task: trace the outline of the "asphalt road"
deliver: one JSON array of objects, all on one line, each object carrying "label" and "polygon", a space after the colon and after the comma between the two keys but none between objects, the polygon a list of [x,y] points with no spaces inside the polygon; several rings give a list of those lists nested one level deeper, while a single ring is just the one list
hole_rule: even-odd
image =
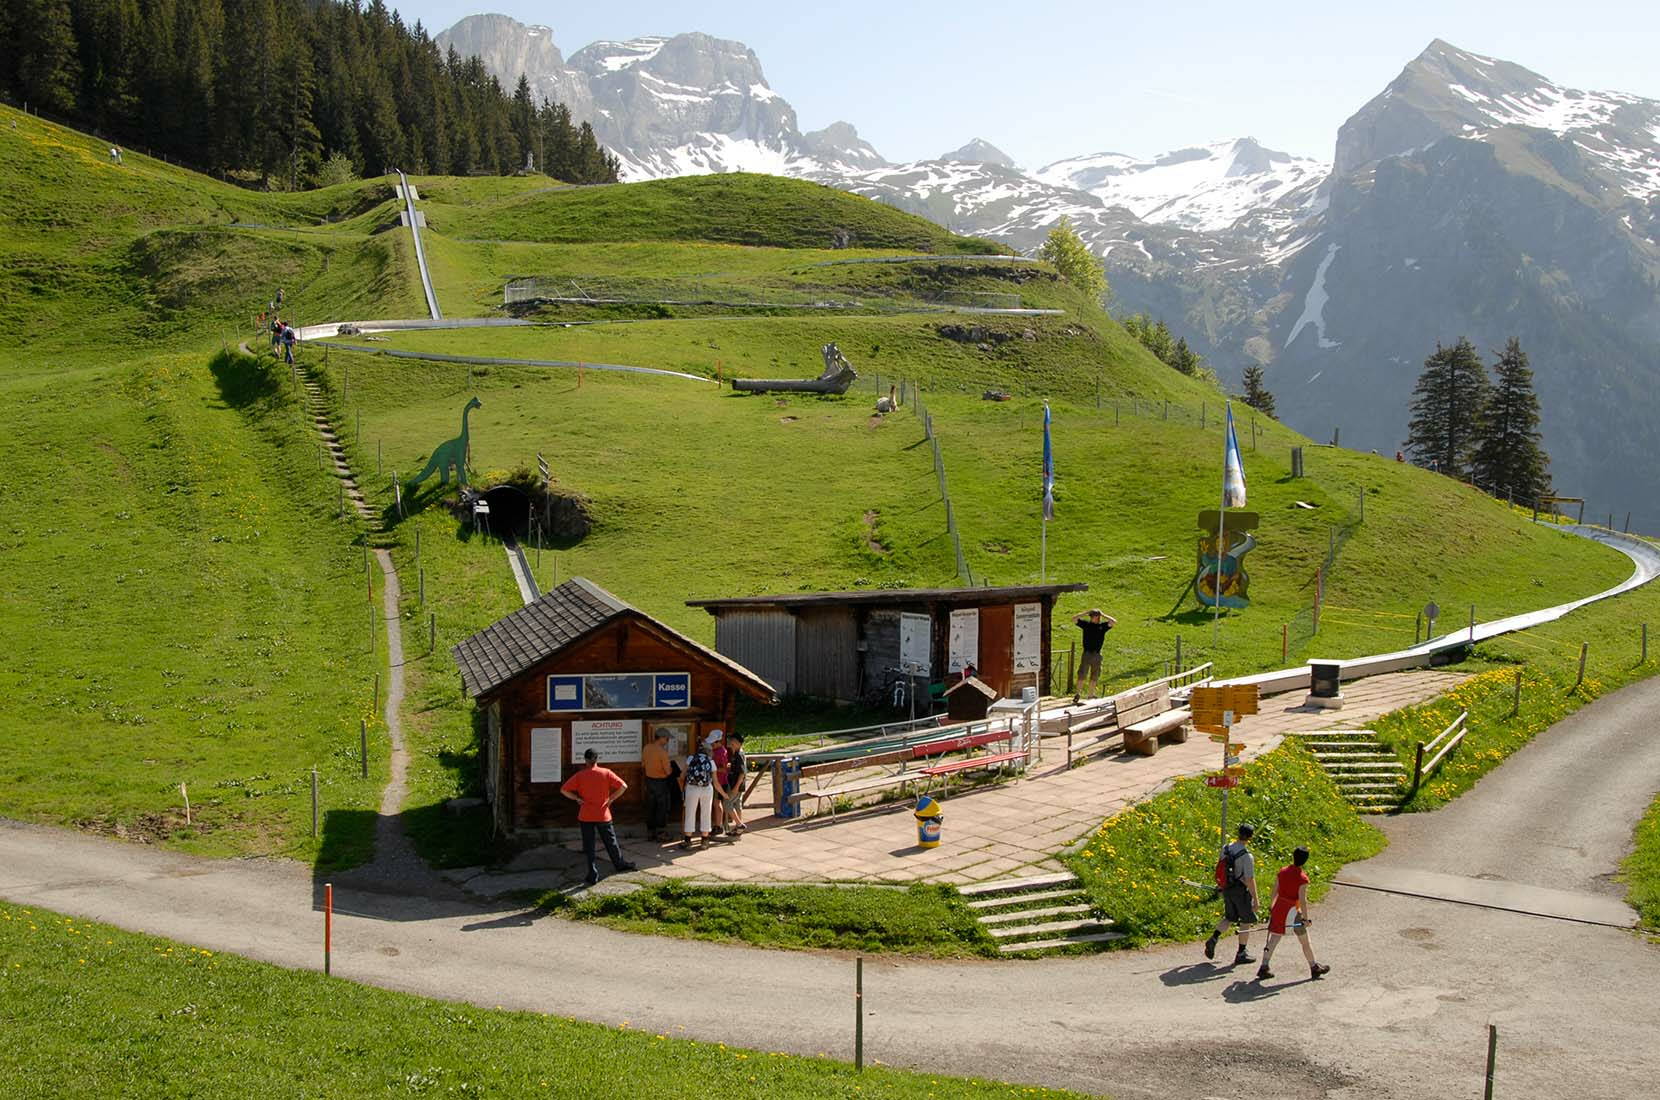
[{"label": "asphalt road", "polygon": [[[1275,982],[1205,963],[1196,945],[1026,962],[882,962],[866,964],[867,1056],[889,1064],[1074,1087],[1121,1097],[1430,1098],[1481,1095],[1487,1024],[1499,1026],[1498,1097],[1623,1098],[1653,1094],[1660,1058],[1653,1029],[1660,951],[1634,932],[1340,886],[1316,911],[1315,944],[1334,973],[1311,984],[1292,942],[1280,951]],[[337,888],[336,975],[427,995],[562,1014],[774,1050],[848,1057],[853,1029],[850,958],[640,937],[447,899],[425,899],[342,885]],[[1660,735],[1649,718],[1660,704],[1660,682],[1650,681],[1606,697],[1549,731],[1443,812],[1388,821],[1393,846],[1369,865],[1396,872],[1418,869],[1606,894],[1632,825],[1660,784]],[[301,866],[261,861],[210,862],[47,828],[0,826],[0,897],[290,966],[320,966],[319,886]],[[708,977],[717,970],[745,975],[745,994],[714,1015]]]}]

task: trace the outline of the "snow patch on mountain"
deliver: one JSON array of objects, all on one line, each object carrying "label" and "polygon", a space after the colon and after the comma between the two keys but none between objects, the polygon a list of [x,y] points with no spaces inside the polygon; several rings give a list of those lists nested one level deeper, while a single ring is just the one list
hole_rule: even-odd
[{"label": "snow patch on mountain", "polygon": [[1305,295],[1303,311],[1294,325],[1286,341],[1286,347],[1290,347],[1304,328],[1311,325],[1315,328],[1320,349],[1331,349],[1340,347],[1342,343],[1327,339],[1324,308],[1330,299],[1326,287],[1326,276],[1341,247],[1338,243],[1330,243],[1316,270],[1312,284]]},{"label": "snow patch on mountain", "polygon": [[1317,185],[1329,175],[1330,165],[1264,148],[1253,139],[1245,138],[1167,153],[1142,161],[1119,153],[1107,152],[1055,162],[1033,173],[1039,180],[1064,188],[1086,191],[1109,205],[1122,205],[1144,220],[1207,232],[1225,231],[1247,216],[1282,204],[1288,197],[1297,199],[1284,212],[1288,223],[1309,215]]}]

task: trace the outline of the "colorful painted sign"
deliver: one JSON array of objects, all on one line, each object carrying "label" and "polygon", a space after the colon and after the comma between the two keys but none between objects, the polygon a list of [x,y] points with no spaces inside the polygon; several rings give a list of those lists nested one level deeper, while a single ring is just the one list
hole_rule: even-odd
[{"label": "colorful painted sign", "polygon": [[1197,524],[1201,533],[1197,541],[1197,571],[1194,588],[1200,603],[1207,607],[1242,609],[1249,607],[1248,591],[1249,577],[1242,565],[1242,559],[1257,543],[1249,533],[1259,525],[1260,516],[1253,512],[1229,512],[1223,519],[1215,509],[1198,513]]},{"label": "colorful painted sign", "polygon": [[1216,788],[1233,788],[1239,786],[1241,781],[1238,776],[1224,775],[1208,775],[1205,780],[1207,787]]}]

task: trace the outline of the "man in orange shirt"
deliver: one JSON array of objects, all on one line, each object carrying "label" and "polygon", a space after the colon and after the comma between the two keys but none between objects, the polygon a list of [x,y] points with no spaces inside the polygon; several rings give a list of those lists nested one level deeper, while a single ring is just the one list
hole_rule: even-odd
[{"label": "man in orange shirt", "polygon": [[585,767],[560,786],[561,794],[579,805],[578,818],[587,870],[585,884],[591,886],[597,883],[599,877],[596,859],[596,839],[602,839],[615,869],[619,872],[636,870],[636,864],[625,860],[618,845],[612,820],[611,804],[628,789],[625,781],[613,771],[599,766],[597,752],[591,748],[584,752]]},{"label": "man in orange shirt", "polygon": [[651,743],[645,746],[642,755],[642,763],[646,782],[648,834],[654,840],[662,840],[674,798],[673,765],[668,747],[671,734],[667,728],[658,728]]}]

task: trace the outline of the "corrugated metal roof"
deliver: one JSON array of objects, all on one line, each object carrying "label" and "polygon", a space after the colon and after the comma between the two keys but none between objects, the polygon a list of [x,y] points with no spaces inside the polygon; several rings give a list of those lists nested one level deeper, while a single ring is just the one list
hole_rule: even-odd
[{"label": "corrugated metal roof", "polygon": [[601,627],[622,616],[635,616],[726,670],[739,684],[756,697],[771,700],[774,694],[767,682],[740,664],[692,640],[628,604],[583,577],[576,577],[552,589],[540,598],[451,647],[467,693],[476,698],[494,690]]},{"label": "corrugated metal roof", "polygon": [[928,603],[984,604],[988,602],[1008,602],[1036,596],[1054,596],[1068,592],[1087,591],[1088,585],[1084,583],[970,588],[901,589],[868,589],[832,592],[809,592],[739,597],[696,599],[687,601],[688,606],[704,608],[713,614],[717,609],[743,607],[784,607],[832,604],[857,604],[872,605]]}]

